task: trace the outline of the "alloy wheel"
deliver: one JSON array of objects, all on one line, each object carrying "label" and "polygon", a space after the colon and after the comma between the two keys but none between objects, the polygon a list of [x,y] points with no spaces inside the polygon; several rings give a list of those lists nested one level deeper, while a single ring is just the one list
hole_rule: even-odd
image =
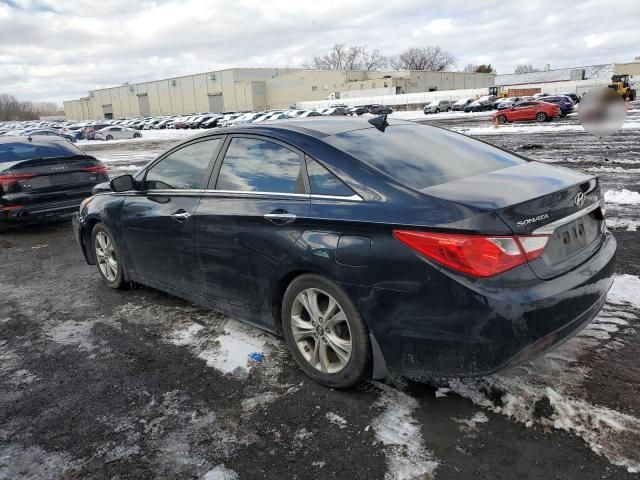
[{"label": "alloy wheel", "polygon": [[109,282],[115,281],[117,275],[118,267],[117,260],[115,256],[115,251],[113,243],[107,234],[101,231],[96,234],[95,241],[95,249],[96,257],[100,271]]},{"label": "alloy wheel", "polygon": [[302,291],[296,296],[291,309],[291,328],[294,340],[299,350],[308,363],[321,372],[330,373],[336,373],[345,368],[351,358],[352,348],[352,340],[349,322],[342,308],[332,296],[324,291],[316,288],[309,288]]}]

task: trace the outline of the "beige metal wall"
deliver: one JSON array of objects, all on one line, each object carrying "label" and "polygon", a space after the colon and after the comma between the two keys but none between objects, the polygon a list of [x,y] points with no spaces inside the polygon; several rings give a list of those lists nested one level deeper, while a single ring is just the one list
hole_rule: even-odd
[{"label": "beige metal wall", "polygon": [[[266,108],[266,89],[264,81],[289,70],[270,68],[257,68],[255,69],[232,69],[155,81],[96,90],[89,92],[89,97],[84,100],[75,100],[64,102],[66,118],[78,120],[89,119],[103,119],[106,111],[112,110],[114,118],[141,116],[139,98],[145,94],[148,98],[151,115],[178,114],[209,111],[209,95],[222,94],[224,111]],[[253,95],[257,95],[255,108]]]},{"label": "beige metal wall", "polygon": [[621,75],[619,74],[640,75],[640,62],[632,62],[634,63],[614,64],[614,74]]},{"label": "beige metal wall", "polygon": [[261,68],[231,69],[142,83],[95,90],[89,92],[89,97],[64,103],[67,118],[79,120],[105,118],[105,112],[112,112],[114,118],[127,118],[140,116],[140,97],[147,97],[150,115],[184,114],[209,111],[209,95],[222,95],[223,111],[238,111],[261,110],[269,108],[287,108],[300,101],[324,100],[335,92],[384,88],[399,87],[402,93],[424,92],[431,89],[442,90],[481,88],[493,85],[494,75],[473,73],[410,71],[371,72],[359,71],[329,71],[294,69]]}]

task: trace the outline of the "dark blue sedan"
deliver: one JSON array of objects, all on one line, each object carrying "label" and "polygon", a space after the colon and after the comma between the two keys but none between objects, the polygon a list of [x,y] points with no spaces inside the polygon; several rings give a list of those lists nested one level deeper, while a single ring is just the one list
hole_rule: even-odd
[{"label": "dark blue sedan", "polygon": [[369,120],[352,118],[308,118],[223,129],[198,135],[167,151],[134,176],[113,178],[108,192],[97,194],[83,204],[73,224],[88,264],[96,264],[103,281],[114,289],[136,281],[247,321],[257,327],[284,336],[294,358],[311,378],[330,387],[344,388],[391,373],[413,377],[485,375],[539,355],[581,330],[600,310],[612,282],[616,241],[606,229],[599,180],[589,175],[548,166],[445,129],[408,122],[389,121],[383,116]]},{"label": "dark blue sedan", "polygon": [[555,104],[560,108],[562,118],[566,116],[574,111],[574,104],[572,100],[567,96],[561,95],[556,96],[551,96],[541,97],[537,98],[537,100]]}]

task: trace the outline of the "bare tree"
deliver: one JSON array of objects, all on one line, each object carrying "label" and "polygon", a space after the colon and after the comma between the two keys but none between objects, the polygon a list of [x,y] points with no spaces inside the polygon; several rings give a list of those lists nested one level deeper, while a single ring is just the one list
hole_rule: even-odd
[{"label": "bare tree", "polygon": [[0,94],[0,121],[32,120],[37,118],[41,115],[45,115],[59,113],[61,109],[56,103],[49,102],[34,103],[30,101],[21,101],[12,95],[4,94]]},{"label": "bare tree", "polygon": [[418,70],[443,71],[451,67],[455,64],[455,57],[450,53],[441,49],[439,46],[428,46],[424,47],[412,47],[407,49],[398,55],[391,58],[389,62],[390,66],[397,70]]},{"label": "bare tree", "polygon": [[323,70],[378,70],[386,66],[386,59],[379,50],[369,51],[366,46],[348,46],[344,43],[338,43],[333,46],[329,52],[321,56],[314,56],[310,66],[313,68]]},{"label": "bare tree", "polygon": [[514,72],[514,73],[518,74],[536,72],[541,71],[529,64],[518,64],[516,68]]}]

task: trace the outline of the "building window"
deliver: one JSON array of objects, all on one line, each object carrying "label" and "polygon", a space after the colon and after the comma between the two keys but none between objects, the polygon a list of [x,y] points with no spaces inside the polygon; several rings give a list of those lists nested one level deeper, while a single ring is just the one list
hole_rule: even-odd
[{"label": "building window", "polygon": [[317,86],[312,86],[311,89],[312,93],[313,92],[317,91]]},{"label": "building window", "polygon": [[386,82],[384,82],[384,86],[385,88],[388,87],[388,83]]},{"label": "building window", "polygon": [[377,88],[376,87],[376,83],[374,82],[372,82],[371,87],[373,89]]}]

